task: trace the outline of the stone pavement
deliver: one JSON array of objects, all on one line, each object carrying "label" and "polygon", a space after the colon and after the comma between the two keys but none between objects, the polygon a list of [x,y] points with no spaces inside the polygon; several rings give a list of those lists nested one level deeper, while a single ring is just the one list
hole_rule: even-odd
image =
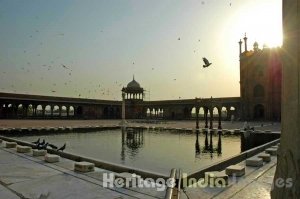
[{"label": "stone pavement", "polygon": [[4,148],[3,142],[0,146],[0,199],[7,199],[25,198],[36,199],[83,199],[96,198],[111,199],[144,198],[151,199],[164,197],[165,193],[164,191],[159,192],[155,189],[123,188],[103,188],[102,174],[105,172],[110,172],[102,169],[96,168],[95,171],[87,173],[78,173],[73,171],[74,166],[74,162],[70,160],[62,158],[60,162],[56,163],[46,163],[42,157],[37,158],[32,156],[30,153],[26,154],[21,154],[16,152],[16,149],[10,149]]},{"label": "stone pavement", "polygon": [[[229,185],[225,188],[212,188],[208,187],[204,188],[194,187],[190,187],[186,189],[186,194],[182,193],[181,199],[187,199],[185,198],[194,199],[198,198],[205,199],[211,198],[224,199],[270,199],[270,193],[276,168],[277,156],[271,156],[271,162],[265,163],[260,167],[252,167],[246,166],[246,174],[241,177],[237,177],[235,182],[230,176],[229,181]],[[245,166],[245,161],[238,163],[238,165]]]}]

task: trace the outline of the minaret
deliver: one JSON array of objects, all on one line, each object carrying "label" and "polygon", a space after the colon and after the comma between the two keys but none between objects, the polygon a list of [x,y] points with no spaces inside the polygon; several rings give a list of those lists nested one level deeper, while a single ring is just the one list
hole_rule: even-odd
[{"label": "minaret", "polygon": [[242,49],[242,43],[241,38],[239,42],[238,41],[239,45],[239,54],[241,57]]},{"label": "minaret", "polygon": [[253,45],[253,49],[256,53],[259,49],[258,46],[258,44],[255,40],[255,43]]},{"label": "minaret", "polygon": [[247,39],[246,34],[245,32],[245,37],[242,39],[244,39],[245,47],[245,52],[247,52]]}]

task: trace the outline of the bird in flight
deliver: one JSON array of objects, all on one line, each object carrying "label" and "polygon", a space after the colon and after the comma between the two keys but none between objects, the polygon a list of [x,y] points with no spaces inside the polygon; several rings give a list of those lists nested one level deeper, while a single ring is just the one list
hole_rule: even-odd
[{"label": "bird in flight", "polygon": [[66,69],[70,69],[68,67],[63,64],[62,63],[62,67]]},{"label": "bird in flight", "polygon": [[205,65],[203,65],[203,68],[205,68],[211,65],[213,63],[211,63],[207,60],[208,59],[204,57],[202,58]]}]

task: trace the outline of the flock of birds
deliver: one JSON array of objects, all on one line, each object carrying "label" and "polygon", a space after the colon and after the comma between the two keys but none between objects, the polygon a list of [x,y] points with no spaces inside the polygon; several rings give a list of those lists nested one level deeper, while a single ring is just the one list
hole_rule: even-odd
[{"label": "flock of birds", "polygon": [[[93,96],[101,94],[103,96],[111,96],[116,93],[107,88],[102,87],[101,84],[97,83],[94,85],[89,85],[81,90],[78,89],[80,85],[77,85],[72,77],[73,72],[72,67],[62,63],[59,59],[61,57],[56,57],[57,59],[56,61],[52,60],[49,64],[44,64],[42,65],[46,70],[48,74],[51,71],[57,72],[56,68],[57,69],[61,68],[65,70],[66,74],[69,78],[64,81],[62,86],[70,86],[70,89],[74,89],[74,96],[81,98],[90,98]],[[50,83],[49,89],[51,93],[55,93],[59,92],[59,83],[54,79],[55,83]],[[204,63],[203,68],[207,68],[212,64],[207,58],[203,57],[202,59]],[[113,89],[119,90],[123,85],[117,81],[112,84]],[[23,66],[21,69],[24,73],[25,72],[29,73],[32,72],[30,67],[30,69]],[[32,34],[29,35],[30,38],[34,38],[35,34],[39,34],[40,32],[39,30],[35,30]],[[16,85],[10,84],[10,89],[16,92]],[[57,33],[56,36],[65,37],[65,33]],[[35,65],[27,60],[27,66],[31,67],[31,66]],[[24,54],[28,54],[29,50],[26,49],[22,51]],[[31,89],[34,85],[34,83],[28,83],[28,85]],[[45,42],[39,41],[39,45],[43,46]],[[39,81],[44,81],[45,77],[41,76]],[[176,40],[180,41],[183,39],[179,36]],[[56,64],[60,62],[59,67],[55,67],[55,63]],[[41,53],[39,52],[36,56],[40,57]],[[1,72],[5,75],[8,74],[4,71]],[[177,80],[176,78],[173,78],[173,82]],[[205,4],[205,0],[200,3]],[[200,38],[196,40],[200,43]],[[153,72],[154,67],[150,68]],[[132,64],[135,65],[135,63],[133,60]],[[6,90],[5,88],[1,88],[2,90]],[[104,30],[99,31],[102,33]],[[36,19],[40,19],[37,16]],[[196,51],[194,49],[194,54]],[[73,63],[73,61],[70,62]],[[231,2],[230,5],[231,7]]]},{"label": "flock of birds", "polygon": [[64,145],[58,148],[56,145],[46,142],[44,138],[41,142],[40,139],[41,138],[37,138],[39,139],[31,143],[35,144],[35,147],[32,148],[40,150],[45,149],[46,151],[47,147],[49,147],[57,151],[64,151],[66,147],[66,143],[64,143]]}]

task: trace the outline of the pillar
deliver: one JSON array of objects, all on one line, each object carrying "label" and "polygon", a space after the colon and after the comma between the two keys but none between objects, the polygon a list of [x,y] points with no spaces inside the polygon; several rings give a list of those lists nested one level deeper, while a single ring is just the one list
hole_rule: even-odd
[{"label": "pillar", "polygon": [[218,129],[222,129],[221,122],[222,115],[221,108],[218,108],[218,117],[219,115],[218,120]]},{"label": "pillar", "polygon": [[44,105],[42,105],[42,117],[45,117],[45,110],[46,106]]},{"label": "pillar", "polygon": [[66,109],[67,117],[69,117],[70,106],[66,106]]},{"label": "pillar", "polygon": [[199,107],[194,108],[196,109],[196,128],[198,131],[199,127]]},{"label": "pillar", "polygon": [[[300,22],[300,0],[287,0],[282,2],[283,8],[282,12],[283,20],[283,43],[281,51],[281,55],[283,63],[282,89],[282,116],[280,146],[277,155],[277,165],[275,175],[273,180],[274,188],[271,192],[271,199],[292,198],[300,198],[300,152],[299,148],[300,144],[300,68]],[[281,182],[284,186],[278,186],[279,182]]]},{"label": "pillar", "polygon": [[126,110],[125,103],[125,92],[122,92],[122,118],[121,125],[125,126],[126,122],[125,117],[126,116],[125,113],[126,115],[125,110]]},{"label": "pillar", "polygon": [[207,117],[208,112],[208,108],[204,108],[204,112],[205,124],[205,128],[208,128],[208,115]]},{"label": "pillar", "polygon": [[51,105],[51,118],[53,115],[54,106],[52,105]]},{"label": "pillar", "polygon": [[210,113],[210,127],[208,128],[212,129],[213,127],[213,109],[209,109]]}]

